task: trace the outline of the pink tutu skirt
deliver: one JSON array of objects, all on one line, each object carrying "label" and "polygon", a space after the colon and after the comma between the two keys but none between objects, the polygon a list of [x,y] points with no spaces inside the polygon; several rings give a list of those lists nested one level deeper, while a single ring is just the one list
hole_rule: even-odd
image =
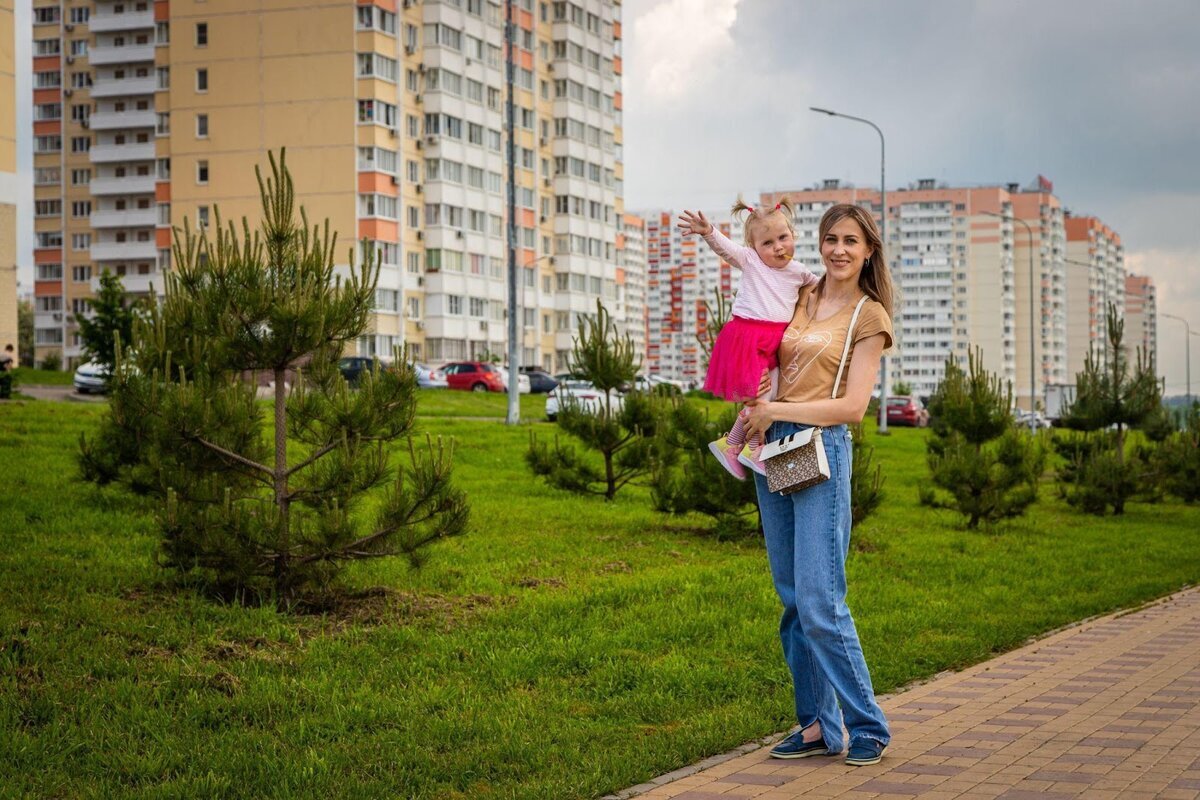
[{"label": "pink tutu skirt", "polygon": [[704,384],[704,390],[729,401],[741,402],[757,397],[763,371],[778,366],[777,351],[789,322],[771,322],[734,316],[721,330],[714,345]]}]

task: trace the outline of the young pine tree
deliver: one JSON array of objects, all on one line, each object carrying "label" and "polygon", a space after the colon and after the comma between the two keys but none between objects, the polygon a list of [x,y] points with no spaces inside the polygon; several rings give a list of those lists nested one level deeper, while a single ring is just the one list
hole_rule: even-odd
[{"label": "young pine tree", "polygon": [[1153,457],[1162,476],[1165,490],[1187,503],[1193,503],[1200,500],[1200,405],[1194,405],[1188,411],[1183,429],[1171,434],[1163,440]]},{"label": "young pine tree", "polygon": [[[469,514],[464,495],[450,484],[451,448],[440,443],[419,449],[408,440],[406,464],[393,464],[391,444],[410,435],[415,409],[415,375],[406,369],[380,371],[365,377],[358,391],[350,392],[335,365],[343,347],[366,330],[378,274],[377,262],[351,267],[347,279],[335,276],[335,235],[308,224],[302,209],[297,222],[292,179],[282,154],[271,158],[271,178],[258,177],[264,213],[261,231],[214,225],[215,240],[186,228],[175,240],[173,273],[168,272],[163,303],[151,305],[148,318],[136,320],[129,359],[137,369],[125,368],[119,347],[109,417],[97,436],[81,441],[84,474],[98,481],[125,479],[162,500],[160,519],[166,564],[226,595],[271,597],[284,604],[303,592],[326,585],[348,560],[405,555],[415,564],[430,541],[464,532]],[[275,387],[265,420],[250,374],[266,371]],[[390,483],[391,489],[366,504],[367,494]]]},{"label": "young pine tree", "polygon": [[119,277],[105,268],[100,277],[100,290],[91,302],[92,313],[90,317],[80,313],[75,314],[85,357],[93,362],[107,366],[111,374],[116,362],[115,352],[117,339],[126,345],[131,341],[133,326],[137,313],[135,305],[129,302]]},{"label": "young pine tree", "polygon": [[734,422],[735,412],[731,409],[720,419],[713,421],[695,404],[681,398],[675,398],[663,434],[663,442],[673,456],[657,460],[651,480],[652,500],[656,510],[676,516],[695,511],[713,518],[716,524],[714,530],[718,538],[732,538],[754,534],[758,529],[756,490],[753,480],[737,481],[712,457],[708,449],[708,443],[727,432]]},{"label": "young pine tree", "polygon": [[885,495],[882,489],[884,482],[881,466],[874,462],[874,447],[869,443],[862,424],[851,425],[852,454],[851,493],[852,525],[856,526],[874,512],[882,502]]},{"label": "young pine tree", "polygon": [[1144,448],[1140,454],[1127,452],[1126,439],[1128,430],[1149,425],[1157,431],[1161,428],[1161,385],[1154,373],[1153,361],[1139,348],[1132,373],[1123,348],[1124,323],[1111,303],[1106,313],[1107,359],[1102,365],[1094,350],[1086,357],[1084,371],[1077,375],[1075,400],[1068,406],[1062,418],[1062,426],[1080,433],[1056,440],[1056,447],[1065,460],[1058,474],[1060,491],[1069,504],[1091,513],[1103,515],[1110,506],[1115,514],[1122,514],[1127,500],[1142,490],[1141,483],[1152,472],[1147,463],[1150,451]]},{"label": "young pine tree", "polygon": [[970,353],[966,372],[951,358],[947,359],[944,378],[929,402],[932,432],[927,444],[927,457],[933,485],[920,488],[920,500],[925,505],[956,510],[965,517],[969,528],[1021,515],[1037,498],[1037,482],[1044,466],[1044,451],[1035,438],[1014,429],[1011,411],[1011,386],[1002,386],[1000,380],[983,369],[981,350]]},{"label": "young pine tree", "polygon": [[599,494],[611,501],[619,489],[633,481],[646,479],[650,474],[656,458],[663,457],[663,450],[656,438],[664,422],[665,400],[650,393],[630,392],[618,403],[616,391],[620,387],[633,384],[640,365],[629,335],[620,335],[608,311],[598,300],[596,316],[580,321],[570,363],[571,372],[592,383],[602,396],[597,409],[590,411],[564,394],[556,419],[559,428],[583,444],[584,453],[555,439],[552,448],[532,434],[526,460],[535,474],[542,475],[551,485],[580,494]]}]

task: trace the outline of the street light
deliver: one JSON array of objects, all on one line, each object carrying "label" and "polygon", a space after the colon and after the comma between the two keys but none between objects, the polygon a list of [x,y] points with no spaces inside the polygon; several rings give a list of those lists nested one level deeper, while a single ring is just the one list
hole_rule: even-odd
[{"label": "street light", "polygon": [[1164,317],[1174,319],[1183,323],[1187,334],[1185,337],[1185,351],[1186,369],[1187,403],[1189,408],[1191,407],[1192,399],[1190,377],[1190,338],[1192,333],[1189,322],[1182,317],[1160,311],[1160,315]]},{"label": "street light", "polygon": [[[890,271],[890,265],[886,258],[887,241],[886,236],[888,207],[886,198],[885,167],[885,139],[882,130],[874,123],[864,118],[845,114],[822,108],[810,107],[812,111],[834,117],[838,117],[866,124],[872,127],[879,135],[881,147],[881,176],[880,183],[881,203],[880,230],[885,256],[884,266]],[[887,398],[890,391],[888,365],[888,360],[885,354],[881,359],[880,377],[881,395],[881,412],[878,430],[881,434],[887,434]]]},{"label": "street light", "polygon": [[[510,285],[508,331],[509,335],[508,358],[509,383],[508,388],[506,424],[514,425],[519,423],[519,383],[520,367],[519,356],[524,340],[524,327],[518,318],[521,312],[522,304],[518,300],[516,285],[518,278],[513,275]],[[530,267],[547,258],[552,265],[554,260],[553,255],[548,254],[534,258],[522,265],[522,270]],[[524,297],[524,285],[522,281],[520,295]]]},{"label": "street light", "polygon": [[983,215],[996,217],[1002,220],[1019,223],[1025,228],[1028,235],[1029,273],[1029,287],[1030,297],[1029,302],[1030,324],[1030,411],[1036,411],[1035,404],[1036,400],[1035,329],[1034,274],[1033,259],[1033,234],[1031,226],[1023,220],[1011,215],[1006,215],[990,211],[981,211]]}]

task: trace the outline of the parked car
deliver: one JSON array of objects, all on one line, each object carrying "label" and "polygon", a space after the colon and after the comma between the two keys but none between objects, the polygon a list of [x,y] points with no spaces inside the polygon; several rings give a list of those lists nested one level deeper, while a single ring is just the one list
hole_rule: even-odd
[{"label": "parked car", "polygon": [[370,356],[348,356],[340,359],[338,363],[338,367],[343,376],[351,387],[357,387],[363,374],[372,371],[378,365],[380,369],[387,369],[390,365],[386,362],[376,357]]},{"label": "parked car", "polygon": [[424,364],[418,363],[413,363],[412,365],[416,373],[419,388],[448,388],[448,383],[445,374],[440,370]]},{"label": "parked car", "polygon": [[522,374],[528,376],[530,381],[530,389],[532,393],[550,393],[558,384],[558,380],[556,379],[543,369],[535,367],[522,367],[520,370]]},{"label": "parked car", "polygon": [[[527,394],[531,393],[531,382],[528,375],[518,372],[518,394]],[[501,368],[501,373],[503,377],[505,386],[504,391],[508,392],[508,382],[509,368],[506,366]]]},{"label": "parked car", "polygon": [[[508,384],[508,370],[486,362],[470,361],[450,362],[440,368],[446,377],[450,389],[483,392],[506,392]],[[518,392],[529,393],[529,382],[527,376],[518,375]]]},{"label": "parked car", "polygon": [[1046,429],[1052,427],[1052,421],[1044,416],[1041,412],[1018,409],[1013,412],[1014,425],[1032,430]]},{"label": "parked car", "polygon": [[[605,393],[595,387],[592,382],[568,375],[559,375],[557,387],[546,396],[545,411],[547,419],[552,422],[556,420],[560,408],[569,403],[579,403],[586,412],[597,413],[604,407]],[[610,408],[615,412],[623,407],[624,397],[617,391],[612,389],[609,393]]]},{"label": "parked car", "polygon": [[108,382],[111,374],[109,366],[95,362],[89,361],[77,367],[74,374],[73,381],[75,391],[81,394],[96,393],[102,394],[108,392]]},{"label": "parked car", "polygon": [[927,427],[929,420],[929,414],[919,398],[912,396],[889,396],[887,400],[887,422],[889,426]]}]

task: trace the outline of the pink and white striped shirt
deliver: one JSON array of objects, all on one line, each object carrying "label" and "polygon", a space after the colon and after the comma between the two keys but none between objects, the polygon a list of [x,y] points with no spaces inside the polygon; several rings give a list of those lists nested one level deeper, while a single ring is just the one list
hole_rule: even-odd
[{"label": "pink and white striped shirt", "polygon": [[742,271],[742,279],[732,307],[732,314],[739,317],[772,322],[790,322],[794,314],[800,288],[818,281],[820,277],[794,260],[781,269],[773,269],[764,263],[753,248],[735,244],[714,227],[712,232],[703,238],[712,250],[726,262]]}]

